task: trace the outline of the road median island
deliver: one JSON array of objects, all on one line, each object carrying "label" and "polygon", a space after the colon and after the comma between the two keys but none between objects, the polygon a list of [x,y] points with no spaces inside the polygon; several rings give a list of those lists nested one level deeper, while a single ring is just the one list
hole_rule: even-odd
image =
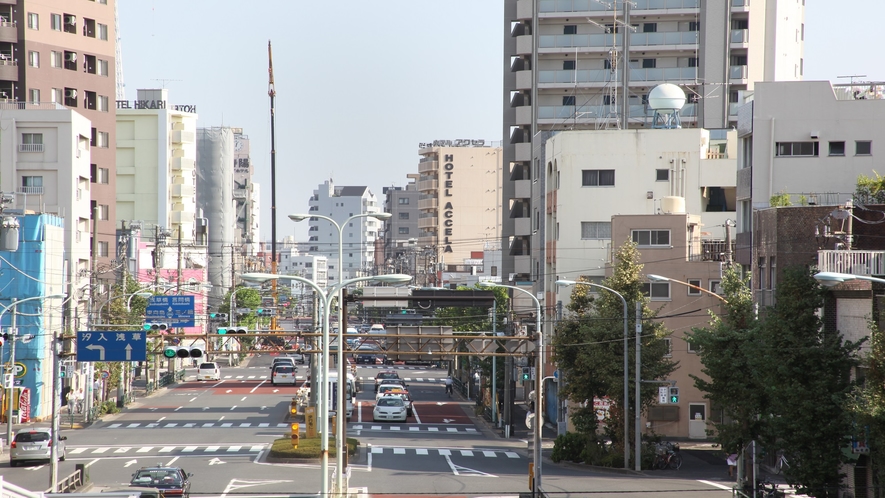
[{"label": "road median island", "polygon": [[[296,460],[319,459],[321,456],[321,438],[300,438],[298,448],[293,448],[291,438],[287,437],[274,440],[268,454],[269,461],[283,461]],[[360,442],[354,438],[347,438],[348,456],[356,456],[359,450]],[[334,437],[329,439],[330,455],[334,455],[335,441]]]}]

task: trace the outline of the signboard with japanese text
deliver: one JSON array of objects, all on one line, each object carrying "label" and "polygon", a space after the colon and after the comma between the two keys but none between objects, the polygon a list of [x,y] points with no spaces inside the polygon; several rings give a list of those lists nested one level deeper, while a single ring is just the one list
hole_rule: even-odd
[{"label": "signboard with japanese text", "polygon": [[78,362],[95,361],[146,361],[146,335],[144,331],[78,331],[77,336],[77,347],[76,358]]},{"label": "signboard with japanese text", "polygon": [[195,326],[195,311],[194,296],[176,295],[167,296],[163,295],[151,296],[145,312],[145,322],[149,323],[156,322],[165,322],[171,327],[191,327]]}]

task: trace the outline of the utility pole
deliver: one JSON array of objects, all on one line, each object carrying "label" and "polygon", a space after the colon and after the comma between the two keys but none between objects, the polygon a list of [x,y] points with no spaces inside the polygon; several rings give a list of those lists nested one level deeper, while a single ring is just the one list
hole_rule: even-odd
[{"label": "utility pole", "polygon": [[7,448],[11,448],[12,438],[12,428],[13,424],[12,420],[14,404],[14,375],[16,371],[15,364],[15,357],[17,336],[16,325],[16,306],[17,298],[13,297],[10,307],[12,308],[10,335],[11,335],[10,342],[9,371],[4,373],[13,373],[13,378],[12,383],[8,386],[7,393],[7,411],[6,420],[7,424],[6,437]]},{"label": "utility pole", "polygon": [[[93,208],[92,217],[92,246],[90,262],[90,277],[89,296],[87,316],[87,330],[91,330],[94,322],[94,309],[96,282],[96,260],[98,256],[97,225],[99,209],[97,206]],[[87,422],[92,422],[92,411],[94,396],[94,362],[86,362],[87,369],[84,407],[86,411],[86,418]]]}]

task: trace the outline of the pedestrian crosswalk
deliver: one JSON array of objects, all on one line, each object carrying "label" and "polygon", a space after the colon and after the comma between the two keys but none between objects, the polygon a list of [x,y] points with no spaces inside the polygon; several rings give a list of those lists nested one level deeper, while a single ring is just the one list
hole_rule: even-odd
[{"label": "pedestrian crosswalk", "polygon": [[516,452],[505,450],[474,449],[420,448],[390,447],[376,446],[371,446],[370,453],[374,455],[379,455],[383,454],[392,455],[438,456],[484,457],[487,458],[496,458],[501,457],[511,459],[518,459],[522,457]]},{"label": "pedestrian crosswalk", "polygon": [[173,445],[139,446],[135,447],[127,446],[90,446],[70,447],[66,448],[66,455],[72,456],[81,455],[94,455],[111,456],[149,454],[255,454],[266,448],[266,444],[244,444],[242,445]]},{"label": "pedestrian crosswalk", "polygon": [[[227,381],[231,380],[248,381],[266,381],[270,379],[270,375],[225,375],[220,378]],[[401,379],[407,382],[430,383],[441,383],[445,380],[441,378],[409,377],[404,377]],[[359,376],[355,378],[361,382],[374,382],[374,376]],[[301,381],[307,380],[307,374],[303,375],[295,375],[296,380]]]},{"label": "pedestrian crosswalk", "polygon": [[412,425],[403,426],[397,425],[370,425],[357,423],[349,425],[349,429],[354,430],[391,431],[389,432],[418,432],[445,433],[449,434],[454,433],[479,433],[475,427],[432,426]]},{"label": "pedestrian crosswalk", "polygon": [[[224,428],[228,429],[241,428],[264,428],[289,429],[291,424],[283,423],[275,423],[202,421],[174,422],[162,421],[164,422],[132,422],[112,423],[102,428],[107,429],[211,429]],[[452,433],[472,434],[479,433],[475,427],[455,426],[447,425],[443,426],[411,424],[403,425],[391,425],[352,423],[348,425],[349,430],[382,431],[389,432],[412,433],[418,432],[454,434]]]}]

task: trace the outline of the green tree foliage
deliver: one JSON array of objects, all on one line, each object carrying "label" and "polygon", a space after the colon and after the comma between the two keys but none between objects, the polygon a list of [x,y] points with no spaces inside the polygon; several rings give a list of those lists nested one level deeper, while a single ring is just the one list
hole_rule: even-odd
[{"label": "green tree foliage", "polygon": [[880,176],[877,172],[873,171],[875,177],[870,177],[862,174],[858,176],[856,186],[855,197],[858,202],[862,204],[881,204],[885,203],[885,177]]},{"label": "green tree foliage", "polygon": [[[451,326],[454,332],[466,332],[491,331],[492,325],[488,309],[483,307],[443,307],[436,310],[432,324],[438,326]],[[507,307],[509,302],[508,289],[503,287],[458,287],[457,291],[491,290],[495,295],[499,327],[502,322],[502,317],[507,316]]]},{"label": "green tree foliage", "polygon": [[845,476],[839,471],[844,458],[842,450],[847,444],[846,436],[852,433],[851,413],[846,408],[852,388],[850,375],[860,344],[844,340],[839,332],[824,326],[816,311],[822,307],[824,292],[814,278],[811,270],[801,266],[787,267],[776,288],[776,305],[770,308],[759,327],[757,338],[748,350],[749,368],[757,377],[759,385],[764,388],[769,416],[766,420],[765,447],[770,451],[783,450],[791,462],[786,475],[788,482],[798,486],[797,492],[819,497],[837,496],[841,480]]},{"label": "green tree foliage", "polygon": [[[858,376],[861,380],[861,385],[857,386],[849,400],[851,410],[855,420],[853,435],[858,441],[866,441],[871,455],[883,455],[885,451],[885,333],[877,327],[876,323],[872,321],[869,323],[870,337],[870,350],[862,359],[862,368]],[[874,457],[872,460],[874,485],[880,489],[885,480],[885,466]]]},{"label": "green tree foliage", "polygon": [[249,313],[244,316],[238,316],[236,320],[237,324],[245,327],[252,328],[258,323],[258,316],[255,310],[261,306],[262,300],[259,290],[244,286],[240,286],[226,293],[218,310],[221,313],[226,313],[230,316],[234,315],[230,308],[231,300],[231,293],[236,291],[236,295],[233,301],[234,308],[250,308]]},{"label": "green tree foliage", "polygon": [[750,358],[750,348],[756,339],[754,307],[748,278],[742,278],[738,266],[733,266],[725,269],[721,285],[726,303],[722,308],[723,316],[718,316],[711,310],[711,322],[708,328],[695,328],[689,336],[689,340],[700,357],[703,376],[691,375],[697,388],[711,401],[711,405],[722,410],[723,419],[710,421],[716,431],[715,439],[727,453],[737,453],[751,441],[759,439],[762,429],[761,415],[767,406],[766,396],[756,377],[751,375]]},{"label": "green tree foliage", "polygon": [[[554,358],[566,380],[565,385],[560,387],[560,395],[583,407],[572,412],[573,420],[591,421],[583,424],[576,430],[589,436],[597,430],[593,402],[594,398],[609,398],[612,402],[605,428],[606,434],[613,442],[613,453],[623,454],[624,440],[624,368],[624,305],[620,298],[611,292],[599,288],[596,298],[588,297],[588,286],[577,285],[573,291],[568,309],[574,314],[560,323],[553,338],[552,347]],[[678,365],[666,357],[667,347],[664,338],[670,334],[659,321],[654,320],[656,313],[650,309],[640,280],[643,265],[639,264],[639,254],[634,243],[628,242],[618,249],[613,274],[601,284],[624,295],[627,304],[628,364],[631,370],[635,362],[635,343],[634,339],[636,302],[642,303],[643,328],[642,343],[642,380],[666,379]],[[651,383],[642,385],[640,402],[644,411],[656,400],[657,386]],[[633,378],[631,376],[627,404],[632,409],[634,402]]]}]

